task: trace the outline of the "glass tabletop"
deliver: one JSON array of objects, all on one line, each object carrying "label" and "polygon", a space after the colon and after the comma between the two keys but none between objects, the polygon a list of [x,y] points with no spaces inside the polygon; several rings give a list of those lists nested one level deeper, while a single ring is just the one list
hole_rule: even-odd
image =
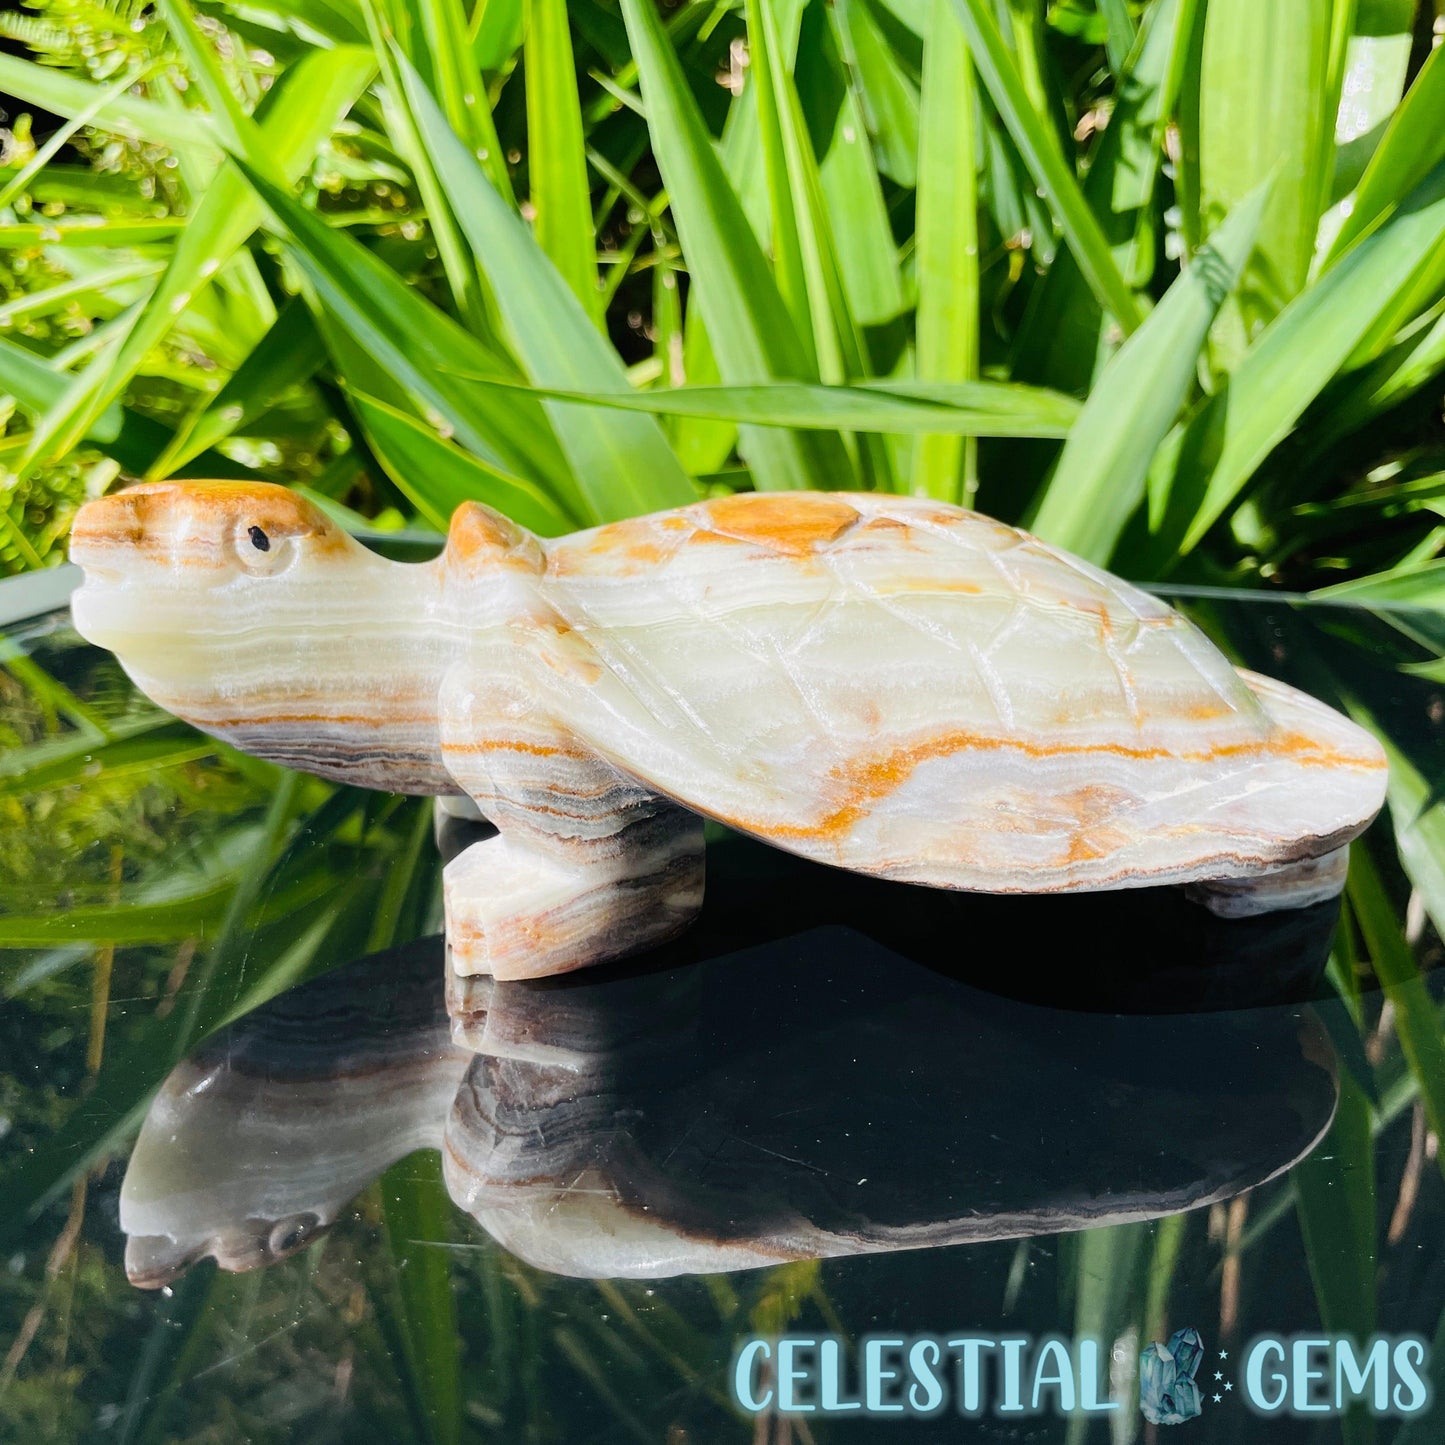
[{"label": "glass tabletop", "polygon": [[8,622],[0,664],[0,1260],[0,1437],[28,1441],[873,1441],[1142,1442],[1182,1424],[1196,1441],[1436,1441],[1435,1376],[1445,1365],[1445,1192],[1434,1129],[1445,1108],[1439,925],[1445,884],[1438,789],[1445,767],[1438,613],[1199,593],[1178,599],[1235,660],[1309,689],[1375,730],[1391,754],[1390,818],[1356,847],[1346,899],[1247,919],[1220,920],[1173,889],[1032,899],[955,894],[869,880],[807,863],[710,825],[706,909],[685,937],[622,964],[543,981],[458,980],[447,968],[438,906],[440,867],[486,827],[435,817],[431,803],[335,787],[237,754],[155,710],[56,610]]}]

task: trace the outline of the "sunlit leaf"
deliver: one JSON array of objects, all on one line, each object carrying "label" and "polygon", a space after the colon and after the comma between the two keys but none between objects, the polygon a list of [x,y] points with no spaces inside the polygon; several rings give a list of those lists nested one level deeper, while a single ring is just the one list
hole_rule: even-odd
[{"label": "sunlit leaf", "polygon": [[1148,318],[1105,367],[1077,422],[1031,523],[1041,536],[1102,565],[1107,562],[1131,513],[1143,498],[1148,467],[1194,384],[1197,360],[1219,308],[1235,288],[1252,250],[1266,205],[1268,186],[1246,198],[1193,259]]},{"label": "sunlit leaf", "polygon": [[[921,103],[915,244],[918,293],[916,316],[916,373],[920,380],[970,382],[978,377],[980,341],[979,235],[977,178],[971,161],[976,152],[977,103],[972,66],[961,29],[953,22],[948,0],[935,0],[930,42],[925,52]],[[935,435],[922,438],[914,451],[911,491],[953,502],[971,499],[977,485],[977,452],[950,437]]]},{"label": "sunlit leaf", "polygon": [[535,388],[539,394],[634,411],[729,420],[757,427],[842,428],[858,431],[1042,437],[1065,436],[1078,414],[1078,404],[1069,398],[1042,390],[987,382],[919,382],[875,382],[836,387],[784,382],[763,386],[686,387],[631,393],[581,393]]},{"label": "sunlit leaf", "polygon": [[[694,288],[723,380],[735,386],[782,378],[807,380],[813,374],[804,348],[787,316],[776,282],[723,169],[671,45],[650,2],[623,0],[623,8],[638,68],[654,146]],[[757,484],[762,489],[847,486],[854,473],[840,440],[826,433],[800,436],[786,431],[751,431],[742,442]]]},{"label": "sunlit leaf", "polygon": [[583,524],[560,509],[547,493],[525,480],[507,474],[480,461],[407,414],[365,394],[353,391],[350,398],[365,428],[373,451],[425,521],[444,533],[456,508],[467,501],[480,501],[497,509],[513,520],[545,536],[562,534]]},{"label": "sunlit leaf", "polygon": [[[466,152],[404,61],[403,78],[411,106],[430,149],[443,162],[450,180],[452,206],[480,267],[488,275],[514,350],[531,378],[539,384],[569,390],[629,390],[629,384],[620,360],[558,270]],[[549,406],[557,434],[594,522],[681,505],[697,495],[657,424],[647,419],[622,419],[592,407]]]},{"label": "sunlit leaf", "polygon": [[1143,309],[1121,275],[1099,223],[1046,127],[1047,123],[1030,100],[1014,60],[1000,31],[990,0],[953,0],[956,14],[965,31],[976,68],[1030,172],[1055,213],[1067,244],[1104,308],[1127,333],[1142,321]]}]

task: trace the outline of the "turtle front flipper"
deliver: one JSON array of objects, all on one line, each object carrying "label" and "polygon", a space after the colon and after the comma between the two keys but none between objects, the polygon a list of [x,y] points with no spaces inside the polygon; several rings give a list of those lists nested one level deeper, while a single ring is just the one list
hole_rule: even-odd
[{"label": "turtle front flipper", "polygon": [[621,773],[545,713],[511,667],[486,668],[475,655],[448,677],[440,695],[443,754],[450,772],[501,835],[475,842],[452,860],[443,872],[446,927],[453,969],[460,975],[490,974],[502,980],[551,975],[624,957],[673,937],[688,927],[702,904],[704,869],[703,821]]}]

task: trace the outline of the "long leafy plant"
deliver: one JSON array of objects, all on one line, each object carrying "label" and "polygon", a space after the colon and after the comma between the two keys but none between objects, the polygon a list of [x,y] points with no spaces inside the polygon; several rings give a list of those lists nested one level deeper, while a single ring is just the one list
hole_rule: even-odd
[{"label": "long leafy plant", "polygon": [[[1334,969],[1363,1034],[1384,1031],[1353,982],[1370,967],[1388,992],[1403,1046],[1346,1098],[1337,1137],[1227,1250],[1225,1268],[1297,1206],[1325,1316],[1366,1333],[1373,1324],[1376,1187],[1368,1140],[1414,1108],[1436,1128],[1445,1111],[1440,1013],[1415,972],[1427,916],[1445,930],[1445,826],[1438,729],[1445,535],[1445,66],[1431,0],[690,0],[188,0],[41,0],[0,17],[4,144],[0,168],[0,567],[31,573],[59,560],[79,501],[131,478],[256,476],[303,488],[349,526],[437,534],[459,501],[478,497],[545,535],[743,488],[879,488],[976,505],[1136,579],[1198,596],[1219,585],[1373,605],[1385,626],[1330,607],[1294,611],[1315,688],[1386,735],[1395,849],[1361,850]],[[0,900],[6,998],[44,1002],[86,958],[91,1029],[74,1065],[92,1088],[5,1176],[15,1231],[84,1182],[172,1061],[200,1034],[294,979],[435,924],[426,819],[413,808],[294,780],[221,751],[73,670],[63,651],[2,643],[5,748],[0,773],[12,886]],[[403,1265],[385,1306],[404,1335],[418,1437],[457,1438],[463,1413],[446,1269]],[[1078,1319],[1110,1329],[1167,1298],[1183,1232],[1086,1235],[1078,1248]],[[181,1368],[159,1345],[130,1389],[123,1438],[158,1430]],[[410,1175],[390,1182],[385,1222],[402,1237],[436,1200]],[[106,1037],[111,964],[156,1014]],[[81,891],[58,913],[39,879],[82,839]],[[218,824],[195,839],[172,817],[176,798]],[[1409,727],[1380,700],[1398,683],[1419,706]]]}]

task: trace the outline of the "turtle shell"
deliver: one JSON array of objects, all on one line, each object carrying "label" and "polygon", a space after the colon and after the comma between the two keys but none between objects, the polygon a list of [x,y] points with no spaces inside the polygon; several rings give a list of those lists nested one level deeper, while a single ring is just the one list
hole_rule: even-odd
[{"label": "turtle shell", "polygon": [[1034,537],[975,513],[928,500],[869,494],[744,494],[607,526],[548,543],[539,589],[563,625],[548,635],[566,651],[535,671],[555,716],[611,762],[670,797],[753,835],[826,863],[932,885],[995,891],[1057,891],[1239,877],[1331,851],[1363,829],[1382,805],[1386,762],[1376,741],[1337,712],[1277,682],[1240,672],[1183,616],[1149,595]]}]

